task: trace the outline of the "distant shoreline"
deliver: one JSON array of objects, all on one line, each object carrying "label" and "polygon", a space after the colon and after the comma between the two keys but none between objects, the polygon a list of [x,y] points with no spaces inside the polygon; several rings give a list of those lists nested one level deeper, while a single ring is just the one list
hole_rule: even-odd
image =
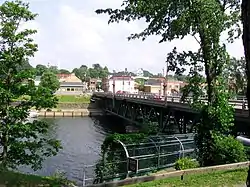
[{"label": "distant shoreline", "polygon": [[95,116],[99,116],[104,115],[103,111],[102,110],[94,109],[53,109],[50,111],[43,110],[39,111],[35,111],[38,113],[38,117],[78,117]]}]

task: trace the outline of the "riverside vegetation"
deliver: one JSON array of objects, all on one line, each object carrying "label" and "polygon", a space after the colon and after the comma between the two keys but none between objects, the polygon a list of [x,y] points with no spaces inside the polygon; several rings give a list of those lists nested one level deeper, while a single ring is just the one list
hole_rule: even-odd
[{"label": "riverside vegetation", "polygon": [[[122,2],[124,9],[113,10],[109,9],[95,11],[99,13],[106,13],[110,15],[110,22],[118,22],[124,20],[128,22],[138,19],[144,18],[148,24],[147,28],[139,34],[133,34],[130,39],[142,38],[144,40],[151,35],[158,35],[162,37],[160,42],[171,41],[177,38],[181,39],[189,35],[193,35],[200,47],[196,52],[190,51],[178,52],[177,48],[167,55],[168,70],[173,71],[177,74],[183,74],[185,66],[189,66],[188,85],[183,88],[183,100],[190,93],[193,98],[190,102],[190,106],[195,110],[199,111],[201,116],[200,121],[196,127],[197,135],[195,139],[197,147],[197,158],[200,166],[205,166],[242,161],[246,159],[244,147],[235,140],[232,132],[233,122],[233,109],[228,103],[230,92],[226,81],[229,77],[222,72],[229,62],[230,57],[226,50],[225,44],[221,43],[220,38],[222,32],[228,31],[228,38],[231,42],[240,35],[234,35],[240,28],[238,23],[240,14],[239,1],[212,0],[206,1],[195,0],[189,1],[155,0],[131,0]],[[0,35],[1,41],[0,76],[0,100],[1,104],[0,111],[0,118],[2,122],[0,128],[1,133],[0,142],[3,148],[0,158],[1,167],[7,175],[11,176],[10,168],[14,169],[19,165],[28,165],[35,169],[39,169],[46,157],[54,155],[62,148],[59,141],[54,139],[39,139],[39,134],[45,134],[48,130],[48,124],[36,121],[22,125],[21,121],[27,118],[29,110],[34,107],[38,109],[55,107],[58,101],[53,92],[52,88],[41,85],[36,88],[33,81],[35,73],[25,68],[28,63],[28,59],[33,56],[38,50],[31,37],[37,31],[28,29],[21,31],[20,22],[24,23],[35,19],[36,15],[29,10],[28,4],[16,0],[4,2],[0,7]],[[30,96],[17,107],[13,107],[10,103],[23,96]],[[199,98],[204,92],[200,89],[204,84],[208,100],[207,104],[200,102]],[[209,182],[214,178],[209,179],[203,176],[203,182]],[[231,183],[238,182],[239,176]],[[205,81],[202,75],[203,70],[205,74]],[[138,136],[134,136],[131,140],[135,140]],[[149,184],[157,185],[157,181]],[[244,174],[240,172],[234,175]],[[148,185],[146,183],[137,185]],[[168,182],[164,180],[162,184]]]},{"label": "riverside vegetation", "polygon": [[[195,138],[197,158],[200,166],[207,166],[245,161],[247,158],[244,146],[235,139],[235,133],[232,131],[234,126],[234,108],[230,106],[228,101],[232,94],[228,82],[230,75],[225,71],[230,63],[230,56],[227,51],[226,46],[226,42],[222,42],[220,39],[222,33],[226,31],[228,35],[227,42],[232,42],[241,35],[241,29],[239,25],[240,17],[240,1],[211,0],[203,1],[198,0],[186,1],[158,0],[131,0],[122,2],[121,8],[115,9],[108,8],[95,10],[97,14],[109,14],[109,19],[108,23],[118,23],[122,21],[130,22],[143,19],[146,21],[146,28],[139,33],[132,34],[128,39],[141,39],[143,41],[152,35],[160,35],[160,43],[165,42],[172,41],[176,39],[182,39],[189,35],[193,36],[199,46],[198,51],[178,51],[177,47],[173,48],[172,52],[168,53],[166,63],[169,65],[167,71],[171,71],[181,76],[185,71],[188,72],[187,84],[182,90],[182,100],[186,100],[187,96],[191,95],[190,107],[200,114],[200,119],[195,125],[196,134]],[[207,97],[207,103],[202,102],[199,98],[205,94]],[[150,183],[153,187],[153,185],[158,183]],[[143,183],[137,186],[144,186]],[[203,75],[203,71],[205,74],[205,79]]]},{"label": "riverside vegetation", "polygon": [[[33,108],[39,110],[43,108],[52,108],[56,106],[58,100],[53,93],[54,90],[44,85],[35,86],[34,80],[35,76],[35,72],[27,68],[28,61],[38,50],[37,44],[33,42],[32,35],[38,31],[30,29],[25,29],[22,25],[35,19],[37,14],[32,13],[29,9],[29,4],[23,2],[18,0],[6,1],[0,5],[0,48],[1,52],[0,59],[0,101],[1,105],[0,110],[0,162],[0,184],[7,186],[28,186],[28,184],[42,183],[47,185],[54,186],[56,180],[52,179],[50,180],[42,177],[20,174],[12,172],[20,165],[26,165],[35,170],[40,169],[44,160],[48,157],[56,155],[62,147],[60,141],[52,138],[48,139],[44,138],[49,129],[49,126],[45,121],[36,121],[25,123],[22,122],[29,116],[29,111]],[[13,106],[13,102],[22,97],[27,97],[16,105],[18,106]]]}]

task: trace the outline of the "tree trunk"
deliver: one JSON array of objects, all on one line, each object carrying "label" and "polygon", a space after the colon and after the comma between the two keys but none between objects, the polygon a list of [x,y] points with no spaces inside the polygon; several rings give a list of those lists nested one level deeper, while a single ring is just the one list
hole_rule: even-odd
[{"label": "tree trunk", "polygon": [[201,30],[199,34],[200,34],[201,46],[203,57],[205,67],[205,71],[207,86],[207,100],[209,104],[211,104],[213,96],[212,84],[212,80],[210,62],[210,57],[209,59],[210,51],[210,47],[206,41],[206,39],[203,32]]},{"label": "tree trunk", "polygon": [[7,159],[8,145],[8,137],[7,133],[3,133],[2,138],[3,151],[2,154],[2,166],[3,168],[7,168]]},{"label": "tree trunk", "polygon": [[[243,33],[243,37],[242,35],[244,49],[246,62],[246,66],[247,84],[247,88],[246,95],[248,102],[248,107],[250,107],[250,1],[248,0],[242,0],[242,7],[241,5],[242,11],[242,15]],[[250,109],[249,111],[249,117],[250,115]]]}]

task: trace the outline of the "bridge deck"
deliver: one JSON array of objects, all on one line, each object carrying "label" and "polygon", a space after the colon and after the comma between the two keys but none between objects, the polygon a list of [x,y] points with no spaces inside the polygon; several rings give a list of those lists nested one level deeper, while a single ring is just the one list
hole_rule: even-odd
[{"label": "bridge deck", "polygon": [[[185,111],[190,111],[190,107],[188,103],[184,103],[180,101],[180,97],[168,97],[166,100],[166,101],[163,99],[150,99],[147,95],[133,94],[116,94],[113,96],[112,94],[102,93],[94,93],[94,97],[101,98],[107,98],[111,99],[115,98],[117,100],[124,100],[138,104],[142,104],[151,106],[156,107],[169,107],[174,108],[178,110]],[[230,104],[234,105],[235,111],[236,116],[239,117],[244,117],[242,118],[248,117],[248,108],[246,103],[244,108],[243,106],[244,104],[242,100],[229,100]],[[205,99],[200,99],[203,100]]]}]

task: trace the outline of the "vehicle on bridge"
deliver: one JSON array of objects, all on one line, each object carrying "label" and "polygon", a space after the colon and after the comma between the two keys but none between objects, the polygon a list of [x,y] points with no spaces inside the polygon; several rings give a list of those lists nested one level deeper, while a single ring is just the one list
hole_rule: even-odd
[{"label": "vehicle on bridge", "polygon": [[120,90],[115,93],[117,94],[128,94],[130,93],[126,91],[122,91]]}]

